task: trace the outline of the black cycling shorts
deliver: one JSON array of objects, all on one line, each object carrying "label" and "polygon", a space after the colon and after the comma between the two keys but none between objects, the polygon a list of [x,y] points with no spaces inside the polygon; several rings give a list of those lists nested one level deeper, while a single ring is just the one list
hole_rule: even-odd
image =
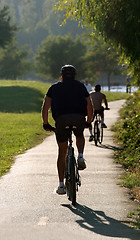
[{"label": "black cycling shorts", "polygon": [[62,115],[57,118],[56,121],[55,126],[56,124],[56,133],[55,131],[57,142],[63,142],[67,141],[69,137],[69,133],[68,129],[65,128],[68,126],[76,126],[75,130],[74,128],[73,131],[74,135],[78,137],[79,137],[83,136],[83,132],[85,127],[85,116],[80,114],[64,114],[66,115]]}]

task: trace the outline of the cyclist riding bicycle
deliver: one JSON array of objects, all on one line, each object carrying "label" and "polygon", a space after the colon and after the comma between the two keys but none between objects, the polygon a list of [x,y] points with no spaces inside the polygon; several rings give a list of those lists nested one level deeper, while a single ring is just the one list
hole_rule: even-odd
[{"label": "cyclist riding bicycle", "polygon": [[[93,115],[93,109],[91,100],[88,92],[83,84],[75,79],[76,71],[75,67],[71,65],[66,65],[61,68],[62,81],[56,83],[51,86],[48,91],[46,95],[43,103],[42,110],[43,126],[45,130],[49,131],[52,127],[48,122],[48,112],[51,107],[53,117],[55,121],[56,128],[55,133],[58,146],[58,156],[57,165],[59,180],[59,184],[58,188],[56,192],[59,194],[66,194],[64,183],[64,179],[66,159],[68,144],[69,133],[66,127],[72,125],[77,127],[73,131],[76,138],[76,144],[78,151],[78,158],[77,160],[78,164],[78,168],[81,170],[85,169],[86,167],[85,161],[83,157],[83,153],[85,144],[85,140],[83,132],[86,124],[86,127],[90,127]],[[87,121],[84,119],[87,114]]]},{"label": "cyclist riding bicycle", "polygon": [[[108,106],[108,101],[107,103],[106,95],[100,92],[101,91],[101,87],[100,85],[96,85],[95,88],[95,92],[90,92],[90,95],[93,105],[94,112],[93,117],[93,122],[94,120],[94,119],[97,113],[99,113],[101,117],[101,123],[103,128],[107,128],[106,124],[104,123],[104,107],[102,105],[103,100],[106,108],[105,109],[109,109]],[[92,124],[89,128],[90,135],[89,140],[90,141],[92,141],[94,137],[92,133]]]}]

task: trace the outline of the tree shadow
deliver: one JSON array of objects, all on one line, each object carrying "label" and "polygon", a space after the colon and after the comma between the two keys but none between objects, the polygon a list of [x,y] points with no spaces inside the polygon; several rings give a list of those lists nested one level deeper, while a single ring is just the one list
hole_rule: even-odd
[{"label": "tree shadow", "polygon": [[38,90],[31,88],[27,87],[13,86],[9,86],[5,87],[0,87],[0,112],[16,113],[35,112],[40,112],[42,103],[43,94]]},{"label": "tree shadow", "polygon": [[111,237],[111,239],[113,239],[117,237],[120,238],[127,238],[133,240],[139,240],[140,238],[140,231],[138,230],[133,229],[124,223],[131,223],[129,222],[119,221],[108,216],[102,211],[100,211],[94,210],[86,206],[78,204],[74,207],[72,205],[64,204],[61,206],[66,207],[71,210],[74,214],[81,217],[81,219],[76,220],[77,224],[79,224],[81,228],[94,232],[100,235],[105,236]]}]

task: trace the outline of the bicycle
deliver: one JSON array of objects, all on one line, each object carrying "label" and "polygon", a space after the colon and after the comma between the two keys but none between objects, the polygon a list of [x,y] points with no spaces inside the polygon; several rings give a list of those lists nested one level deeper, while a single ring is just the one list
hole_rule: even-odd
[{"label": "bicycle", "polygon": [[[78,185],[80,188],[81,184],[81,178],[79,174],[78,168],[74,153],[74,147],[72,145],[73,142],[72,137],[72,132],[74,128],[77,128],[74,126],[66,126],[67,131],[69,131],[68,146],[68,151],[66,159],[65,177],[65,181],[66,191],[68,198],[72,203],[75,207],[76,201],[76,193],[78,190]],[[55,132],[56,129],[50,125],[49,124],[49,129],[54,132]]]},{"label": "bicycle", "polygon": [[72,140],[72,132],[73,128],[76,128],[73,126],[69,126],[65,128],[69,131],[68,147],[68,151],[66,161],[65,177],[65,181],[66,191],[68,198],[72,203],[75,207],[76,201],[76,193],[78,190],[78,185],[80,188],[81,184],[81,177],[80,177],[76,161],[74,153],[74,147],[72,145],[73,141]]},{"label": "bicycle", "polygon": [[[99,113],[98,112],[95,116],[94,127],[94,138],[95,146],[99,145],[98,144],[98,143],[101,144],[103,140],[103,128],[101,122],[101,117]],[[109,108],[105,108],[105,110],[111,110]]]},{"label": "bicycle", "polygon": [[101,144],[103,140],[103,129],[101,125],[101,117],[99,113],[97,113],[95,117],[94,126],[94,138],[95,146],[99,145],[98,144],[98,142]]}]

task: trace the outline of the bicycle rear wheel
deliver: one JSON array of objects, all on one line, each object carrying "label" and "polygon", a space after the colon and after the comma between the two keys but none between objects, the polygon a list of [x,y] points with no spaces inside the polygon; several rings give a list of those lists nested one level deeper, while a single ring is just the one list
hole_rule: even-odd
[{"label": "bicycle rear wheel", "polygon": [[65,176],[66,180],[65,184],[66,186],[66,192],[69,200],[70,198],[70,177],[69,164],[69,158],[67,155],[66,162]]},{"label": "bicycle rear wheel", "polygon": [[98,122],[96,120],[94,123],[94,138],[95,146],[97,146],[98,138]]},{"label": "bicycle rear wheel", "polygon": [[69,189],[69,193],[70,201],[71,199],[73,205],[77,204],[76,203],[76,172],[75,159],[74,155],[73,155],[70,160],[70,176]]}]

